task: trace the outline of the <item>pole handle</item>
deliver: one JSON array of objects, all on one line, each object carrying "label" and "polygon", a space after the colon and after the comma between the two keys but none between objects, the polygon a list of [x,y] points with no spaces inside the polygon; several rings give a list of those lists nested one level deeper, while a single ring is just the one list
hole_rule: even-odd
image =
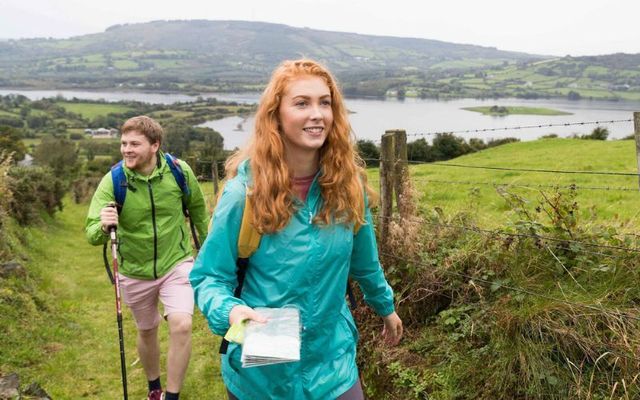
[{"label": "pole handle", "polygon": [[[109,225],[108,228],[109,233],[112,234],[117,230],[117,225]],[[117,208],[117,203],[114,201],[109,201],[111,202],[107,203],[107,207],[113,208]],[[112,238],[113,240],[113,237]]]}]

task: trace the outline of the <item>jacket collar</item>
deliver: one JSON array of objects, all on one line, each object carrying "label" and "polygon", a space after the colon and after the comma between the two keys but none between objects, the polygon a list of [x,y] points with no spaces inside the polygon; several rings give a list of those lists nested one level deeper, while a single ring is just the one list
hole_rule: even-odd
[{"label": "jacket collar", "polygon": [[156,154],[156,166],[150,175],[146,176],[140,174],[126,167],[123,161],[123,169],[128,179],[138,180],[143,181],[149,181],[158,177],[162,178],[163,175],[167,172],[168,166],[166,162],[165,155],[160,149]]}]

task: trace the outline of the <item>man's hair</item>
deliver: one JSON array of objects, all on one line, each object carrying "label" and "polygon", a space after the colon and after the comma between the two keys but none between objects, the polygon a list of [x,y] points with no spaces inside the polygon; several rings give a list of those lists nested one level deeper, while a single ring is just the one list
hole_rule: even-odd
[{"label": "man's hair", "polygon": [[157,143],[162,144],[163,136],[163,129],[159,123],[150,117],[143,115],[129,118],[121,127],[121,136],[132,131],[136,131],[145,136],[151,144]]}]

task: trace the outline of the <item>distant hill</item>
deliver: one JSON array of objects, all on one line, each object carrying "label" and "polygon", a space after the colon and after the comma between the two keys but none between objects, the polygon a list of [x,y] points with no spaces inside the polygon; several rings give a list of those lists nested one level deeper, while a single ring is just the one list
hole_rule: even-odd
[{"label": "distant hill", "polygon": [[586,98],[617,100],[622,99],[640,101],[640,54],[617,54],[598,56],[574,57],[570,56],[497,68],[491,68],[475,73],[467,73],[454,79],[453,83],[463,88],[473,96],[491,97],[493,93],[503,96],[530,97],[565,97],[576,100]]},{"label": "distant hill", "polygon": [[265,82],[273,68],[282,60],[305,56],[319,60],[330,66],[335,73],[351,81],[353,77],[393,77],[407,71],[420,71],[448,63],[465,63],[480,66],[499,65],[541,58],[523,53],[501,51],[494,48],[471,45],[455,44],[432,40],[365,35],[324,31],[260,22],[191,20],[187,21],[160,21],[112,26],[102,33],[79,36],[68,39],[31,39],[0,42],[0,86],[14,86],[107,87],[119,84],[142,84],[170,89],[169,83],[221,86],[225,84],[260,84]]},{"label": "distant hill", "polygon": [[615,54],[606,56],[552,59],[540,55],[503,51],[494,48],[424,39],[366,35],[316,30],[269,23],[237,21],[177,20],[111,26],[105,32],[63,39],[28,39],[0,41],[0,87],[51,88],[165,90],[190,92],[259,90],[265,83],[274,67],[285,59],[304,57],[316,59],[328,65],[340,80],[347,95],[356,96],[441,97],[554,97],[620,99],[640,99],[640,55]]}]

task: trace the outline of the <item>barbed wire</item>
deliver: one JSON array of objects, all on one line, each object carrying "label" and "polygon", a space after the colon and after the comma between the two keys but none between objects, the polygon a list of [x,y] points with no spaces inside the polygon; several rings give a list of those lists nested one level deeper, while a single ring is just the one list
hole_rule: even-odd
[{"label": "barbed wire", "polygon": [[612,120],[592,121],[574,122],[550,124],[527,125],[507,127],[491,128],[475,129],[452,131],[447,131],[431,132],[407,134],[407,137],[414,136],[426,136],[443,134],[450,133],[448,134],[471,133],[491,132],[505,130],[517,130],[537,128],[563,127],[576,126],[610,124],[628,122],[632,122],[634,119],[624,119],[620,120]]},{"label": "barbed wire", "polygon": [[[530,295],[536,297],[557,302],[576,307],[584,308],[602,313],[606,313],[628,318],[633,320],[640,321],[640,317],[639,317],[618,311],[612,311],[604,309],[602,306],[598,307],[594,305],[578,303],[544,294],[520,287],[500,283],[500,287],[508,290]],[[479,282],[486,285],[492,286],[495,282],[484,279],[480,277],[476,277],[460,272],[444,269],[440,269],[444,274],[455,275],[469,280],[473,282]],[[400,261],[404,261],[425,267],[430,268],[433,266],[420,260],[414,260],[402,257],[383,251],[379,253],[384,256],[390,257]]]},{"label": "barbed wire", "polygon": [[[617,187],[607,187],[609,186],[600,187],[582,186],[577,184],[561,185],[549,185],[529,183],[522,183],[518,184],[502,182],[462,181],[451,181],[423,178],[412,178],[412,181],[421,182],[426,182],[446,184],[465,185],[484,185],[498,187],[503,186],[536,189],[542,189],[546,188],[555,189],[586,190],[615,191],[629,191],[638,192],[639,188]],[[380,178],[373,178],[369,181],[380,181]]]},{"label": "barbed wire", "polygon": [[[632,248],[621,246],[607,245],[587,242],[571,239],[562,239],[539,235],[507,232],[503,231],[486,229],[477,227],[473,227],[462,225],[448,224],[439,222],[437,223],[427,221],[413,216],[411,219],[422,224],[440,227],[453,228],[482,233],[496,237],[501,236],[506,236],[524,238],[531,238],[539,240],[544,240],[561,243],[570,243],[591,247],[613,250],[618,250],[633,253],[640,253],[640,248]],[[387,217],[380,215],[378,217],[390,220],[394,220],[394,216]]]},{"label": "barbed wire", "polygon": [[[452,163],[447,163],[436,161],[432,162],[411,160],[407,160],[406,163],[413,165],[429,165],[475,169],[498,170],[502,171],[523,172],[548,173],[571,174],[596,175],[610,175],[621,176],[640,177],[640,173],[613,171],[586,171],[564,170],[544,169],[522,168],[497,167],[491,166],[482,166],[462,164]],[[379,159],[372,158],[364,158],[363,161],[384,162],[392,162],[381,158]],[[394,161],[397,162],[405,162],[403,161]]]},{"label": "barbed wire", "polygon": [[432,165],[448,167],[453,167],[475,169],[498,170],[502,171],[525,172],[545,173],[566,174],[600,175],[610,175],[621,176],[640,177],[639,173],[611,171],[582,171],[564,170],[544,169],[522,168],[497,167],[487,166],[478,166],[452,163],[432,162],[431,163],[419,161],[406,161],[410,164],[415,165]]}]

